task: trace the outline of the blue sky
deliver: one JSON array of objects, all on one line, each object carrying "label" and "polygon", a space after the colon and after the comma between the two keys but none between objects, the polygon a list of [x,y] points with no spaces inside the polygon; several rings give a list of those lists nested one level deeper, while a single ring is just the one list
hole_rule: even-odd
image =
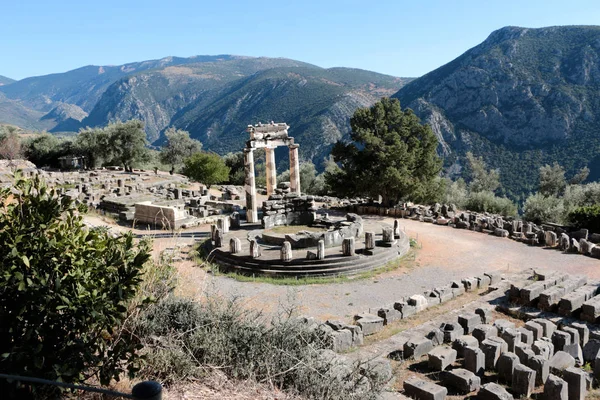
[{"label": "blue sky", "polygon": [[556,25],[585,25],[600,24],[600,1],[512,0],[496,1],[444,0],[306,1],[283,0],[273,1],[197,1],[113,0],[92,1],[4,0],[0,6],[0,74],[16,79],[65,71],[86,65],[114,65],[169,56],[188,56],[204,54],[229,54],[291,58],[325,67],[342,66],[366,69],[398,76],[420,76],[446,63],[482,41],[494,30],[509,25],[536,27]]}]

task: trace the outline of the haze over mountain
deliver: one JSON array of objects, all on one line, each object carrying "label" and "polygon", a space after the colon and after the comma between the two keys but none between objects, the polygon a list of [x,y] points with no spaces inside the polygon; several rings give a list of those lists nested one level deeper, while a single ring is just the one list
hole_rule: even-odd
[{"label": "haze over mountain", "polygon": [[0,86],[1,86],[15,82],[13,79],[0,75]]},{"label": "haze over mountain", "polygon": [[586,165],[592,169],[590,178],[600,178],[600,26],[566,26],[535,29],[506,27],[494,32],[483,42],[449,63],[413,81],[402,88],[394,96],[400,99],[403,107],[410,107],[425,121],[429,123],[440,140],[440,151],[446,158],[446,165],[450,172],[458,173],[464,163],[463,156],[469,150],[478,155],[483,155],[490,166],[501,170],[502,183],[510,194],[516,197],[537,186],[537,168],[542,164],[557,161],[567,168],[568,174]]}]

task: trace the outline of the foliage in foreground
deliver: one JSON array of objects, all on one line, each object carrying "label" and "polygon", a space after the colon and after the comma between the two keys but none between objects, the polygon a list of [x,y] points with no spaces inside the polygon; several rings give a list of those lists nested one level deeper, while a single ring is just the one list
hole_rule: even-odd
[{"label": "foliage in foreground", "polygon": [[[14,187],[15,195],[8,189],[0,190],[0,250],[2,257],[0,268],[0,371],[4,373],[37,377],[68,382],[81,382],[93,376],[105,385],[126,370],[133,374],[137,367],[139,345],[131,338],[124,338],[120,333],[129,308],[138,291],[142,278],[142,269],[149,257],[149,246],[145,241],[136,246],[131,235],[112,237],[104,230],[86,229],[73,202],[65,197],[59,199],[54,190],[49,190],[38,177],[26,181],[17,177]],[[41,398],[53,389],[39,385],[31,395]],[[14,385],[2,380],[0,385],[7,394],[17,389]],[[27,396],[22,393],[18,397]]]},{"label": "foliage in foreground", "polygon": [[145,376],[168,383],[188,378],[197,378],[213,369],[217,369],[236,379],[250,379],[275,386],[314,399],[368,399],[375,396],[381,388],[381,383],[360,364],[341,362],[329,349],[329,344],[324,333],[317,328],[301,322],[287,314],[273,320],[270,324],[264,323],[264,317],[255,311],[247,311],[241,301],[234,299],[227,300],[211,297],[202,302],[170,297],[154,305],[138,322],[135,333],[145,341],[147,364],[142,372]]}]

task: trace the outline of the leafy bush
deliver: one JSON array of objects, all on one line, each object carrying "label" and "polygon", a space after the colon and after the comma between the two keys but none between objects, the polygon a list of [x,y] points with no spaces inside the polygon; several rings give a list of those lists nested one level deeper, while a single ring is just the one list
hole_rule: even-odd
[{"label": "leafy bush", "polygon": [[470,193],[466,201],[465,208],[472,211],[481,212],[486,212],[503,215],[504,216],[513,216],[517,215],[517,207],[511,200],[505,197],[498,197],[493,192],[487,191]]},{"label": "leafy bush", "polygon": [[465,181],[461,178],[457,179],[459,180],[453,181],[449,179],[446,180],[446,187],[445,194],[443,202],[446,204],[454,204],[460,209],[464,208],[467,203],[468,195],[467,187]]},{"label": "leafy bush", "polygon": [[592,232],[600,233],[600,203],[592,206],[586,206],[578,208],[571,212],[568,217],[570,222],[574,225],[579,228],[583,228],[588,229]]},{"label": "leafy bush", "polygon": [[[113,238],[104,229],[86,229],[72,201],[64,197],[59,199],[55,191],[48,189],[38,177],[26,181],[17,177],[13,192],[9,189],[0,189],[0,204],[5,205],[0,210],[0,252],[2,259],[0,266],[0,372],[73,382],[81,382],[94,375],[104,385],[127,369],[131,374],[136,370],[138,358],[136,341],[120,334],[129,308],[140,286],[142,269],[149,257],[149,246],[145,241],[135,246],[132,234]],[[11,392],[19,388],[0,380],[0,390],[22,397]],[[49,388],[40,385],[32,395],[37,398]]]},{"label": "leafy bush", "polygon": [[226,165],[223,159],[217,153],[199,152],[185,159],[182,173],[191,179],[204,184],[209,188],[215,184],[228,181],[230,169]]},{"label": "leafy bush", "polygon": [[358,364],[344,365],[328,350],[329,344],[325,334],[319,329],[286,315],[267,323],[259,312],[246,310],[240,300],[235,298],[227,300],[211,296],[201,303],[172,296],[154,305],[137,322],[136,333],[146,343],[147,363],[142,372],[145,376],[168,383],[191,377],[198,378],[205,370],[218,369],[231,377],[241,379],[252,379],[270,384],[313,399],[366,399],[376,396],[382,384],[363,370],[363,366]]},{"label": "leafy bush", "polygon": [[541,193],[536,193],[528,197],[525,202],[523,212],[524,210],[523,219],[539,224],[543,222],[547,222],[564,223],[564,204],[562,199],[554,196],[546,196]]}]

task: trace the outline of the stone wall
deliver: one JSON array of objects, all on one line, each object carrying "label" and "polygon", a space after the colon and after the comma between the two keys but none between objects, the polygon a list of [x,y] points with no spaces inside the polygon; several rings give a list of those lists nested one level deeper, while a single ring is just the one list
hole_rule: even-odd
[{"label": "stone wall", "polygon": [[263,202],[262,212],[263,212],[262,223],[263,229],[269,229],[276,226],[289,225],[310,225],[315,221],[317,208],[315,204],[313,196],[299,196],[293,192],[284,196],[278,195],[271,195],[267,201]]},{"label": "stone wall", "polygon": [[152,204],[149,202],[135,203],[135,218],[138,222],[160,226],[167,229],[175,229],[180,227],[187,217],[186,212],[175,207],[167,206],[163,206]]}]

